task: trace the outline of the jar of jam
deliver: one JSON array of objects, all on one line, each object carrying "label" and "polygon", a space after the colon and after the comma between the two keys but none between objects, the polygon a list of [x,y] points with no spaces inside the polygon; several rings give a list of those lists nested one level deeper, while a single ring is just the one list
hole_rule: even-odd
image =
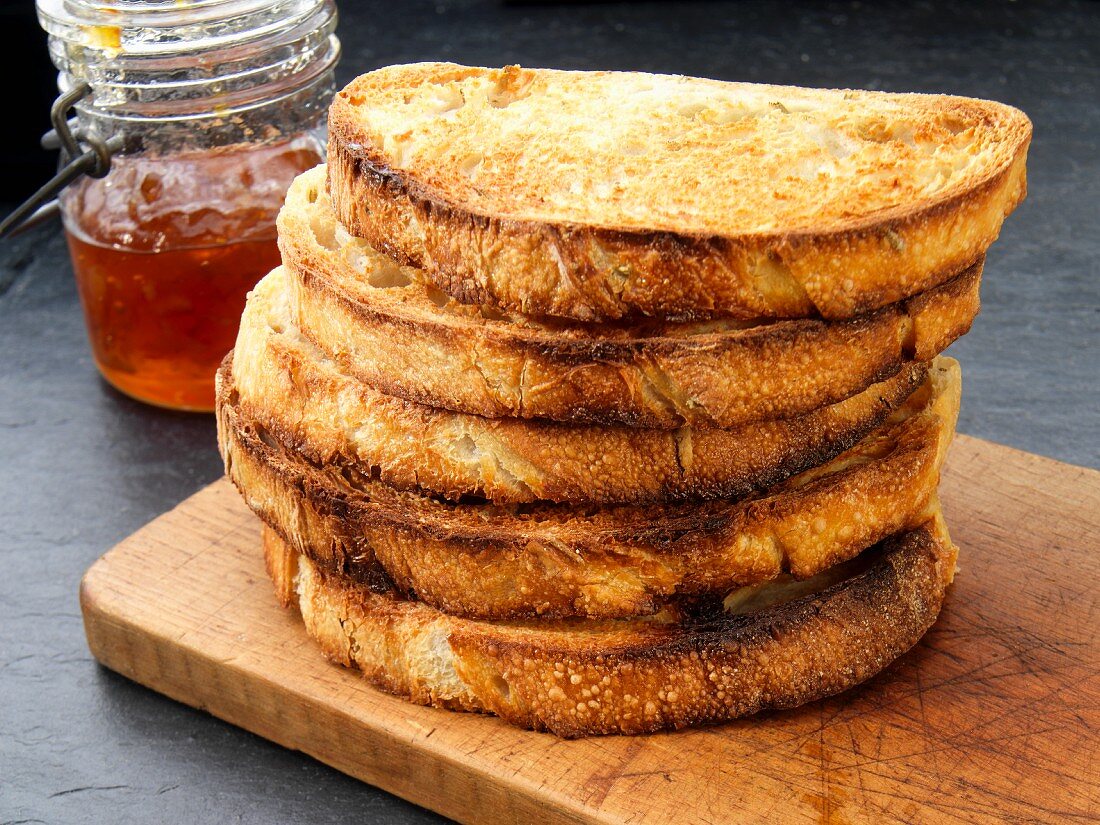
[{"label": "jar of jam", "polygon": [[177,409],[207,411],[213,408],[213,376],[220,361],[233,344],[247,291],[279,261],[274,222],[292,178],[322,161],[324,119],[334,88],[333,72],[339,53],[332,0],[196,0],[172,3],[125,0],[38,0],[39,18],[47,33],[62,92],[84,83],[91,92],[76,104],[72,132],[114,147],[106,176],[77,178],[60,195],[61,212],[95,362],[106,380],[124,393],[146,402]]}]

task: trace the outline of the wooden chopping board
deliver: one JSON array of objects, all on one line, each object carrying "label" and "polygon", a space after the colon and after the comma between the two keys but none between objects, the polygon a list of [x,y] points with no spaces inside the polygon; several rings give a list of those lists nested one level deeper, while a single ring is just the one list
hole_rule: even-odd
[{"label": "wooden chopping board", "polygon": [[942,496],[961,566],[940,621],[914,650],[876,679],[848,693],[792,711],[771,713],[717,727],[662,735],[565,741],[508,727],[493,718],[417,707],[372,689],[353,673],[324,661],[291,612],[278,608],[260,558],[259,525],[225,479],[213,484],[115,547],[87,572],[80,592],[89,646],[101,663],[131,679],[447,816],[470,822],[989,822],[1085,822],[1100,818],[1100,474],[964,436],[957,438],[944,473]]}]

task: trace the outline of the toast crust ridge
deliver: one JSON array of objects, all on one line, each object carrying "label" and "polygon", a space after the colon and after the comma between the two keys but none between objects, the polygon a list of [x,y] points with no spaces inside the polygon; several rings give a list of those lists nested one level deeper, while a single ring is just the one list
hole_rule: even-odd
[{"label": "toast crust ridge", "polygon": [[808,470],[757,496],[735,501],[716,500],[683,504],[606,506],[450,504],[419,494],[397,491],[353,466],[313,465],[242,415],[228,362],[218,374],[218,438],[228,473],[254,512],[320,566],[354,577],[369,578],[379,563],[398,589],[450,613],[483,617],[629,616],[655,613],[676,597],[719,592],[768,580],[785,570],[804,579],[852,557],[884,537],[922,522],[934,506],[940,468],[954,429],[959,393],[958,366],[952,359],[941,358],[932,366],[928,380],[884,426],[826,465]]},{"label": "toast crust ridge", "polygon": [[742,496],[773,486],[793,474],[830,461],[882,423],[926,379],[926,363],[908,362],[896,375],[838,403],[795,418],[758,422],[730,429],[686,427],[672,430],[576,425],[517,419],[492,419],[440,410],[387,395],[350,376],[299,332],[294,323],[286,289],[289,275],[278,268],[252,289],[235,346],[233,379],[241,410],[285,446],[298,451],[315,464],[354,464],[376,468],[380,480],[401,490],[421,489],[456,500],[464,496],[484,497],[499,503],[521,503],[539,500],[579,503],[639,503]]},{"label": "toast crust ridge", "polygon": [[898,373],[908,360],[928,360],[968,330],[979,309],[980,263],[932,291],[851,320],[719,321],[691,323],[652,322],[602,326],[566,325],[454,303],[425,283],[418,269],[397,266],[364,242],[346,235],[336,221],[323,189],[324,171],[320,167],[297,178],[279,218],[280,240],[299,327],[317,346],[341,364],[341,369],[387,394],[430,406],[493,418],[516,417],[596,424],[672,429],[686,425],[728,428],[765,419],[790,418],[846,399]]},{"label": "toast crust ridge", "polygon": [[[695,85],[718,98],[729,94],[795,96],[811,108],[797,113],[765,109],[737,122],[752,122],[763,137],[786,136],[792,156],[763,159],[795,173],[801,165],[848,163],[830,142],[832,134],[858,162],[849,173],[812,179],[771,180],[782,197],[728,185],[730,180],[757,180],[759,174],[712,181],[707,164],[760,162],[750,151],[741,161],[722,148],[726,134],[740,141],[738,123],[687,127],[686,151],[704,150],[688,173],[696,178],[685,191],[723,217],[723,223],[686,205],[651,220],[626,221],[625,204],[672,198],[654,183],[648,201],[630,187],[647,185],[631,159],[613,145],[600,169],[620,159],[629,169],[618,177],[624,191],[600,198],[574,196],[566,204],[540,210],[538,181],[512,182],[524,169],[522,142],[512,145],[506,129],[483,137],[485,180],[473,183],[449,164],[465,144],[446,149],[448,116],[413,118],[402,136],[391,133],[385,122],[403,106],[394,96],[404,82],[414,98],[420,89],[455,89],[464,99],[460,111],[470,111],[467,133],[499,116],[491,107],[475,106],[470,87],[510,76],[552,95],[554,82],[603,88],[609,83],[638,84],[643,75],[518,69],[490,70],[439,64],[387,68],[359,77],[335,97],[330,118],[329,189],[341,223],[397,260],[421,267],[436,286],[466,304],[492,304],[512,311],[585,320],[628,318],[639,314],[666,318],[851,317],[891,304],[945,282],[977,261],[997,236],[1004,219],[1026,195],[1026,156],[1032,125],[1020,111],[1001,104],[961,98],[770,87],[652,76],[644,82]],[[738,219],[734,195],[722,195],[737,192],[760,215],[792,213],[788,222],[765,230]],[[654,126],[652,170],[677,162],[675,154],[659,153],[663,133]],[[573,155],[559,162],[547,147],[549,169],[582,174]],[[541,132],[553,127],[553,119],[530,113]],[[814,204],[807,193],[819,186],[830,196]],[[844,203],[866,203],[866,210],[840,209]],[[412,150],[395,151],[393,140]]]},{"label": "toast crust ridge", "polygon": [[358,668],[375,686],[417,702],[451,709],[494,713],[512,724],[568,737],[602,734],[635,734],[729,720],[771,708],[788,708],[838,693],[870,678],[914,645],[935,621],[954,571],[956,551],[937,510],[924,525],[891,537],[863,557],[838,580],[827,577],[809,593],[744,613],[704,610],[666,620],[491,622],[450,617],[424,604],[373,591],[317,567],[269,529],[264,530],[264,553],[281,599],[297,605],[308,631],[331,661]]}]

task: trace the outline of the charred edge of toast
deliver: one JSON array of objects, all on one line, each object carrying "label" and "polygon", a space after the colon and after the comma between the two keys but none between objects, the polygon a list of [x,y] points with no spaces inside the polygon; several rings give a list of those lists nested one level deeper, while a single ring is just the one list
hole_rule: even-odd
[{"label": "charred edge of toast", "polygon": [[[599,529],[601,539],[644,542],[656,549],[668,551],[678,542],[702,532],[712,534],[728,527],[732,518],[727,512],[733,505],[750,503],[754,498],[743,498],[732,502],[722,499],[679,502],[653,506],[626,504],[613,505],[536,502],[506,505],[481,500],[453,502],[424,493],[398,490],[356,467],[312,463],[305,454],[288,449],[254,420],[242,420],[239,405],[219,401],[218,408],[229,436],[258,462],[284,473],[294,464],[302,465],[301,470],[291,475],[302,478],[291,486],[297,489],[319,487],[306,477],[313,473],[337,473],[350,496],[363,498],[363,505],[372,511],[363,523],[410,527],[426,536],[475,552],[492,547],[506,546],[521,549],[531,539],[526,529],[517,537],[513,527],[561,519],[603,517],[607,520],[632,515],[635,523],[618,529]],[[884,456],[925,449],[923,433],[917,433],[913,444],[900,445],[905,426],[914,419],[909,418],[882,435],[889,446]],[[406,518],[405,507],[421,504],[445,514],[438,524],[420,517]],[[350,505],[344,495],[313,489],[318,500],[327,502],[345,516]],[[448,518],[463,509],[485,513],[475,524],[463,525]],[[832,479],[846,473],[846,469],[823,476]],[[501,529],[500,519],[516,523]]]},{"label": "charred edge of toast", "polygon": [[[468,346],[471,336],[484,337],[492,346],[506,348],[505,363],[535,363],[549,374],[600,384],[606,389],[619,386],[624,366],[638,371],[640,383],[646,370],[674,358],[675,364],[662,366],[662,372],[684,369],[702,354],[712,360],[742,356],[751,366],[768,352],[788,345],[797,354],[818,348],[851,349],[862,336],[876,342],[853,355],[861,368],[845,382],[813,382],[800,397],[742,399],[736,408],[722,410],[700,403],[685,409],[658,409],[633,393],[613,393],[603,400],[583,402],[565,385],[560,393],[543,392],[534,399],[520,387],[500,398],[501,388],[489,384],[477,397],[363,365],[348,357],[338,358],[344,370],[385,393],[422,404],[487,417],[513,416],[566,422],[674,429],[685,424],[731,427],[758,419],[791,417],[838,402],[896,374],[917,349],[922,361],[941,351],[966,330],[977,311],[977,302],[967,300],[980,283],[983,259],[962,274],[922,296],[859,318],[836,322],[807,319],[779,322],[754,329],[725,333],[619,341],[566,341],[505,325],[462,326],[371,307],[342,290],[330,268],[299,255],[288,244],[289,274],[305,289],[370,327],[413,333],[455,351]],[[911,334],[908,340],[896,340],[891,348],[877,343],[923,321],[915,316],[937,299],[947,302],[951,311],[963,313],[962,323],[935,333],[929,341]],[[306,321],[301,330],[319,349],[331,350]],[[692,396],[691,378],[683,377],[681,390]]]},{"label": "charred edge of toast", "polygon": [[[290,269],[306,288],[319,291],[364,322],[399,326],[422,333],[429,331],[435,338],[452,343],[465,344],[472,330],[515,350],[519,356],[546,359],[565,369],[596,362],[619,366],[628,365],[646,357],[689,356],[701,352],[711,357],[742,350],[758,351],[769,345],[798,342],[833,331],[848,337],[860,336],[890,318],[892,313],[904,312],[904,301],[851,318],[830,321],[818,317],[762,320],[756,326],[724,332],[708,332],[691,335],[661,335],[630,338],[601,338],[598,334],[599,324],[581,323],[572,329],[591,328],[591,337],[556,335],[552,332],[491,320],[483,324],[453,323],[433,315],[419,315],[414,318],[395,307],[376,308],[337,283],[341,274],[298,249],[290,248]],[[933,289],[957,291],[956,282],[969,283],[981,273],[984,256],[948,282]]]},{"label": "charred edge of toast", "polygon": [[[476,214],[447,201],[405,172],[391,168],[382,156],[345,133],[349,127],[338,120],[331,124],[329,149],[330,189],[340,220],[351,233],[366,238],[398,262],[423,269],[436,285],[461,303],[493,305],[528,314],[566,317],[582,321],[609,320],[645,315],[684,320],[720,317],[797,317],[815,314],[834,319],[855,317],[942,284],[979,261],[997,233],[910,277],[903,287],[889,286],[888,279],[876,287],[851,288],[848,292],[818,287],[816,298],[808,293],[806,277],[788,279],[802,290],[803,299],[778,300],[747,292],[725,306],[714,307],[706,285],[724,282],[731,272],[744,271],[747,253],[783,263],[790,271],[809,251],[822,260],[861,257],[872,262],[877,254],[856,251],[864,244],[918,247],[930,224],[946,224],[962,210],[1001,212],[1001,221],[1026,195],[1024,161],[1030,137],[1020,143],[1015,160],[969,190],[895,217],[868,216],[862,225],[823,232],[758,233],[735,238],[564,225],[558,226]],[[524,290],[522,300],[486,286],[487,273],[469,262],[485,240],[522,247],[551,243],[570,272],[570,297],[548,296],[537,290]],[[687,271],[697,272],[692,296],[668,299],[653,288],[628,303],[610,287],[605,265],[593,258],[593,245],[616,259],[616,268],[643,273],[651,284],[674,282]],[[387,209],[410,210],[437,235],[449,238],[451,247],[418,252],[399,240],[400,233],[360,219],[364,203],[376,214],[384,215]],[[346,180],[347,193],[332,185],[333,171]],[[891,268],[897,264],[882,262],[878,269]]]},{"label": "charred edge of toast", "polygon": [[[781,569],[789,569],[802,579],[852,557],[891,532],[926,518],[936,479],[943,425],[921,418],[878,447],[886,450],[872,471],[883,479],[863,478],[864,469],[843,469],[824,478],[811,477],[794,493],[731,504],[722,502],[642,508],[563,508],[551,504],[533,510],[551,522],[544,528],[522,516],[533,509],[472,505],[448,506],[372,483],[366,496],[324,469],[296,465],[274,439],[247,423],[241,428],[223,377],[218,409],[220,441],[230,476],[254,511],[322,565],[346,572],[367,571],[377,558],[400,590],[453,613],[494,617],[539,616],[626,616],[653,613],[679,594],[704,593],[768,579]],[[846,507],[856,488],[889,482],[881,495],[895,503],[853,536],[842,532],[788,558],[767,543],[768,532],[727,558],[731,541],[749,519],[794,519],[814,496],[821,496],[819,507]],[[556,575],[539,566],[555,559],[567,566]],[[790,529],[812,529],[806,517]],[[904,494],[901,499],[888,491],[900,484]],[[884,503],[872,500],[868,505],[878,512]],[[596,520],[585,527],[571,519]],[[580,559],[584,569],[571,567]]]},{"label": "charred edge of toast", "polygon": [[[484,497],[502,503],[527,503],[538,499],[576,503],[661,503],[709,498],[736,498],[771,487],[792,475],[827,462],[862,439],[879,425],[927,379],[927,363],[907,363],[897,375],[860,393],[871,397],[867,410],[857,416],[838,411],[839,423],[832,420],[832,409],[824,408],[795,418],[746,426],[730,431],[713,430],[695,435],[708,445],[687,471],[681,461],[678,437],[670,431],[620,428],[632,436],[625,454],[615,445],[613,458],[578,476],[554,462],[523,453],[525,442],[541,436],[555,444],[571,443],[578,453],[607,442],[606,429],[547,422],[505,422],[496,427],[478,417],[438,410],[375,390],[352,378],[324,376],[296,351],[278,349],[275,341],[268,341],[265,357],[275,368],[293,376],[291,392],[304,394],[303,405],[311,394],[333,392],[333,380],[345,380],[362,405],[361,418],[369,419],[374,404],[392,405],[401,421],[408,416],[419,425],[416,433],[396,427],[393,434],[413,444],[424,427],[456,417],[469,418],[471,427],[483,427],[495,440],[536,467],[536,480],[523,478],[515,492],[501,485],[486,486],[484,478],[434,470],[442,459],[423,449],[421,467],[411,477],[405,468],[394,469],[383,454],[366,454],[337,427],[335,434],[307,433],[301,423],[288,419],[281,399],[242,399],[238,405],[246,417],[256,420],[281,444],[316,465],[366,463],[372,475],[397,489],[426,492],[457,501],[467,496]],[[711,453],[729,458],[721,437],[732,451],[751,449],[756,427],[769,435],[758,440],[774,453],[770,464],[745,472],[743,463],[727,460],[728,469],[705,466]],[[652,455],[671,441],[675,444],[675,470],[664,475],[656,488],[629,475],[644,453]],[[783,433],[784,447],[772,450],[772,442]],[[228,383],[233,383],[231,362],[223,367]],[[855,396],[837,404],[862,403],[867,399]]]},{"label": "charred edge of toast", "polygon": [[[802,399],[763,398],[756,409],[734,415],[711,415],[705,407],[693,408],[691,421],[682,413],[658,410],[625,393],[616,401],[591,408],[582,403],[542,398],[533,401],[519,386],[513,391],[514,399],[473,404],[454,393],[342,359],[343,368],[386,393],[419,403],[487,417],[519,417],[568,423],[675,429],[686,424],[732,427],[762,416],[769,405],[781,409],[774,417],[787,417],[840,401],[896,374],[903,362],[898,352],[871,347],[861,353],[865,360],[858,382],[817,386]],[[880,335],[893,320],[887,309],[871,316],[839,322],[844,328],[826,329],[827,322],[811,319],[785,321],[729,335],[708,334],[682,338],[639,339],[632,341],[583,341],[523,336],[516,334],[492,335],[497,346],[513,348],[507,357],[519,363],[532,360],[564,379],[579,367],[597,371],[610,386],[622,381],[619,371],[624,368],[640,370],[656,359],[718,358],[739,354],[749,360],[785,343],[807,349],[836,335],[854,339],[864,335]],[[408,330],[456,351],[468,344],[470,335],[484,332],[426,320],[422,321],[375,309],[354,298],[309,265],[291,268],[305,289],[317,291],[323,300],[336,302],[342,310],[373,328]],[[319,348],[328,350],[327,342],[305,323],[301,330]]]},{"label": "charred edge of toast", "polygon": [[[647,318],[590,324],[550,319],[554,324],[548,329],[511,323],[506,319],[441,314],[419,308],[408,310],[404,304],[390,303],[378,308],[341,287],[347,279],[357,280],[362,275],[343,264],[333,264],[325,251],[320,253],[312,247],[319,245],[309,220],[293,210],[285,210],[280,217],[289,230],[280,238],[288,269],[309,287],[323,291],[352,313],[370,323],[390,323],[423,332],[430,331],[442,340],[467,340],[472,329],[503,346],[514,348],[525,355],[558,360],[564,368],[593,360],[626,365],[639,355],[666,356],[705,348],[708,356],[744,346],[758,347],[773,335],[786,342],[810,332],[831,327],[850,335],[858,335],[891,309],[897,312],[911,311],[909,301],[918,307],[937,297],[959,298],[979,281],[986,256],[980,255],[952,278],[887,306],[846,319],[828,320],[817,317],[782,319],[759,317],[751,319],[753,327],[688,335],[672,334],[662,330],[677,324]],[[603,337],[601,331],[610,325],[626,333],[625,337]]]},{"label": "charred edge of toast", "polygon": [[[839,693],[869,679],[915,645],[937,618],[954,569],[955,549],[941,526],[934,522],[888,539],[869,557],[866,569],[817,593],[753,613],[676,625],[624,622],[635,631],[603,641],[599,631],[584,632],[585,623],[562,624],[549,629],[450,618],[417,605],[374,594],[331,574],[322,574],[317,592],[300,596],[318,598],[339,618],[358,608],[367,624],[350,623],[359,632],[372,633],[371,616],[378,616],[373,632],[401,633],[401,621],[420,623],[436,618],[446,622],[446,643],[466,692],[459,698],[440,696],[432,685],[414,684],[414,674],[386,672],[402,663],[357,660],[349,654],[348,635],[328,636],[319,624],[308,628],[330,658],[360,667],[374,684],[423,704],[494,713],[512,724],[567,737],[622,733],[643,733],[725,721],[766,710],[789,708]],[[297,555],[273,535],[265,531],[265,555]]]}]

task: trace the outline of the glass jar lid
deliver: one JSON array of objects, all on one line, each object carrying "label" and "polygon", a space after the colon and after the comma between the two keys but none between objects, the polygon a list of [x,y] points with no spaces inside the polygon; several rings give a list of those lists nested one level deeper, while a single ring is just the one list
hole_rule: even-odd
[{"label": "glass jar lid", "polygon": [[48,33],[51,58],[60,71],[58,85],[62,92],[86,81],[92,92],[76,106],[82,124],[91,125],[102,135],[150,121],[162,129],[173,122],[229,132],[227,140],[247,138],[281,120],[270,115],[276,107],[292,117],[316,118],[333,92],[333,70],[339,56],[339,42],[335,36],[336,10],[332,0],[59,0],[37,0],[40,23]]}]

